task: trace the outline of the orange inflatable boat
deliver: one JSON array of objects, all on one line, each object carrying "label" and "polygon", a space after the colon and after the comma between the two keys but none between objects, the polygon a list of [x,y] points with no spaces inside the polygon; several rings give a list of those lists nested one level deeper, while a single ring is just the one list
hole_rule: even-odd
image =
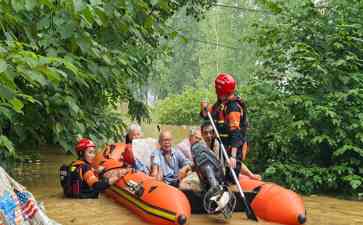
[{"label": "orange inflatable boat", "polygon": [[289,225],[298,225],[306,223],[306,213],[303,201],[301,197],[296,193],[290,190],[284,188],[276,184],[272,183],[267,183],[260,181],[250,179],[244,176],[240,176],[240,183],[243,190],[249,192],[255,192],[256,194],[255,198],[251,202],[251,206],[255,213],[257,217],[267,221],[272,222]]},{"label": "orange inflatable boat", "polygon": [[114,185],[105,191],[106,195],[112,198],[119,203],[132,211],[146,221],[153,224],[162,225],[183,225],[188,223],[191,214],[191,210],[189,202],[185,195],[179,190],[144,174],[139,172],[134,173],[129,173],[121,179]]},{"label": "orange inflatable boat", "polygon": [[[246,197],[248,203],[254,211],[257,217],[266,221],[271,222],[288,225],[300,225],[306,223],[306,217],[304,205],[302,198],[294,192],[284,188],[276,184],[253,180],[245,176],[240,176],[240,183]],[[206,213],[202,204],[202,194],[198,192],[194,192],[190,190],[182,190],[187,197],[191,204],[192,213],[200,214]],[[234,211],[237,212],[244,211],[244,206],[239,192],[235,191],[234,193],[237,199],[237,203]]]},{"label": "orange inflatable boat", "polygon": [[[191,191],[181,191],[142,173],[129,173],[104,193],[122,205],[128,208],[146,221],[155,224],[165,225],[168,224],[186,224],[189,220],[191,212],[196,213],[203,213],[202,194]],[[266,221],[289,225],[300,225],[306,223],[306,214],[302,198],[297,194],[276,184],[253,180],[245,176],[240,176],[240,183],[248,202],[254,211],[257,217]],[[123,144],[114,144],[111,150],[108,146],[104,151],[97,153],[94,163],[96,168],[100,165],[107,167],[108,164],[103,162],[110,160],[120,159],[120,156],[124,153],[127,146]],[[235,211],[243,211],[244,209],[239,193],[235,192],[237,199],[237,203]],[[107,170],[111,168],[103,168]]]},{"label": "orange inflatable boat", "polygon": [[97,153],[95,158],[93,162],[93,166],[96,167],[98,167],[100,163],[101,162],[107,159],[112,159],[120,161],[120,160],[124,161],[125,155],[127,159],[126,162],[133,161],[133,158],[130,153],[131,153],[130,150],[131,152],[130,146],[127,145],[122,143],[116,143],[114,144],[108,145],[101,151]]},{"label": "orange inflatable boat", "polygon": [[[105,194],[120,204],[129,209],[147,222],[159,225],[183,225],[188,223],[191,215],[190,203],[182,191],[155,179],[140,172],[128,172],[123,178],[119,180],[112,186],[105,191]],[[110,155],[104,153],[110,153],[108,147],[105,150],[98,153],[92,165],[98,170],[101,165],[105,171],[109,171],[113,169],[117,169],[121,168],[115,162],[116,160],[126,147],[122,144],[116,144]]]}]

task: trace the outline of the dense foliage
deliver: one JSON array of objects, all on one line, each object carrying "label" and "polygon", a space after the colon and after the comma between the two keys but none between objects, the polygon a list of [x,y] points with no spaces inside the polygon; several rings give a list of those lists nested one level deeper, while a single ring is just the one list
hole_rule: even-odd
[{"label": "dense foliage", "polygon": [[[275,15],[275,23],[261,23],[256,26],[258,34],[254,37],[260,49],[259,54],[263,70],[257,72],[256,86],[264,85],[262,81],[267,81],[273,91],[267,95],[262,92],[262,99],[258,95],[253,102],[253,108],[251,114],[255,117],[253,142],[258,150],[256,156],[262,168],[268,167],[266,175],[273,179],[278,180],[298,190],[306,192],[327,191],[345,191],[349,193],[363,192],[363,113],[363,22],[362,18],[363,6],[362,1],[330,1],[325,10],[318,10],[311,1],[305,0],[292,5],[282,2],[262,1]],[[257,92],[253,90],[252,95]]]},{"label": "dense foliage", "polygon": [[[252,144],[251,158],[257,171],[264,171],[264,177],[283,184],[288,187],[304,193],[327,192],[354,195],[363,193],[363,50],[363,2],[350,0],[328,1],[320,9],[309,0],[295,1],[260,1],[258,6],[272,13],[254,25],[256,32],[244,41],[255,42],[257,46],[258,67],[255,68],[254,77],[240,91],[247,101],[251,126],[249,137]],[[180,100],[185,106],[192,105],[183,115],[197,115],[199,110],[192,112],[199,103],[200,99],[194,101],[187,93]]]},{"label": "dense foliage", "polygon": [[122,130],[122,119],[115,109],[120,102],[128,102],[131,116],[138,120],[148,115],[145,105],[134,97],[132,87],[140,87],[147,78],[154,58],[165,51],[159,42],[160,38],[169,38],[169,34],[174,31],[164,23],[179,9],[185,7],[187,14],[198,16],[215,1],[211,0],[196,1],[136,0],[120,0],[116,1],[106,0],[0,0],[0,123],[1,127],[0,140],[1,154],[14,155],[16,146],[23,144],[28,148],[34,144],[47,143],[59,143],[69,151],[77,135],[88,136],[98,141],[110,138],[120,138]]}]

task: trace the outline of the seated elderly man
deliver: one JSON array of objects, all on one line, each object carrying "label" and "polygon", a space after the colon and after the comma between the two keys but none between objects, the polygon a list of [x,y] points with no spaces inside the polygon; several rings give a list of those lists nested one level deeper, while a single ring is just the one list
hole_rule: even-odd
[{"label": "seated elderly man", "polygon": [[160,149],[156,149],[152,154],[151,159],[151,176],[155,177],[156,179],[161,180],[172,186],[178,187],[181,180],[187,175],[190,170],[191,172],[191,166],[192,162],[185,157],[184,154],[179,151],[172,148],[172,135],[170,131],[162,131],[159,136]]},{"label": "seated elderly man", "polygon": [[176,145],[176,149],[177,149],[182,152],[187,159],[191,161],[193,161],[192,155],[191,152],[191,143],[193,143],[202,139],[202,136],[200,128],[191,128],[189,133],[189,137],[184,139],[179,143]]}]

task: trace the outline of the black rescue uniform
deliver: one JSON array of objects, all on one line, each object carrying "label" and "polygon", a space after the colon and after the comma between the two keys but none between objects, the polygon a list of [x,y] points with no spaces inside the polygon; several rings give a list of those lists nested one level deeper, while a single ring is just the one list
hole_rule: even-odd
[{"label": "black rescue uniform", "polygon": [[[243,153],[243,146],[246,141],[245,139],[246,137],[247,121],[246,108],[245,103],[237,96],[233,96],[225,102],[218,101],[212,106],[208,108],[209,113],[210,112],[220,136],[222,142],[227,151],[228,156],[231,157],[232,155],[231,148],[233,147],[237,148],[236,157],[236,167],[234,170],[237,176],[239,175],[242,163],[243,157],[246,153]],[[232,174],[230,172],[229,167],[227,167],[226,172],[226,181],[232,184],[233,180]],[[209,120],[208,116],[203,116],[203,112],[199,113],[204,119]]]},{"label": "black rescue uniform", "polygon": [[60,169],[60,177],[62,188],[63,188],[65,197],[74,198],[97,198],[99,193],[99,192],[103,191],[109,187],[109,183],[107,178],[99,179],[96,175],[94,171],[89,163],[83,160],[78,160],[73,162],[69,165],[63,165]]}]

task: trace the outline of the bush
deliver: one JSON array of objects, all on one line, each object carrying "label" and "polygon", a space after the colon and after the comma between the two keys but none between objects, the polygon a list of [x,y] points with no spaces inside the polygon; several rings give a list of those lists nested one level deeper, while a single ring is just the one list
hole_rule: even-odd
[{"label": "bush", "polygon": [[201,100],[208,98],[209,102],[213,102],[215,97],[213,92],[205,89],[198,89],[187,87],[182,94],[178,95],[170,96],[158,102],[153,110],[154,117],[162,124],[187,125],[191,125],[199,123],[201,119],[199,115],[200,109],[200,104]]}]

